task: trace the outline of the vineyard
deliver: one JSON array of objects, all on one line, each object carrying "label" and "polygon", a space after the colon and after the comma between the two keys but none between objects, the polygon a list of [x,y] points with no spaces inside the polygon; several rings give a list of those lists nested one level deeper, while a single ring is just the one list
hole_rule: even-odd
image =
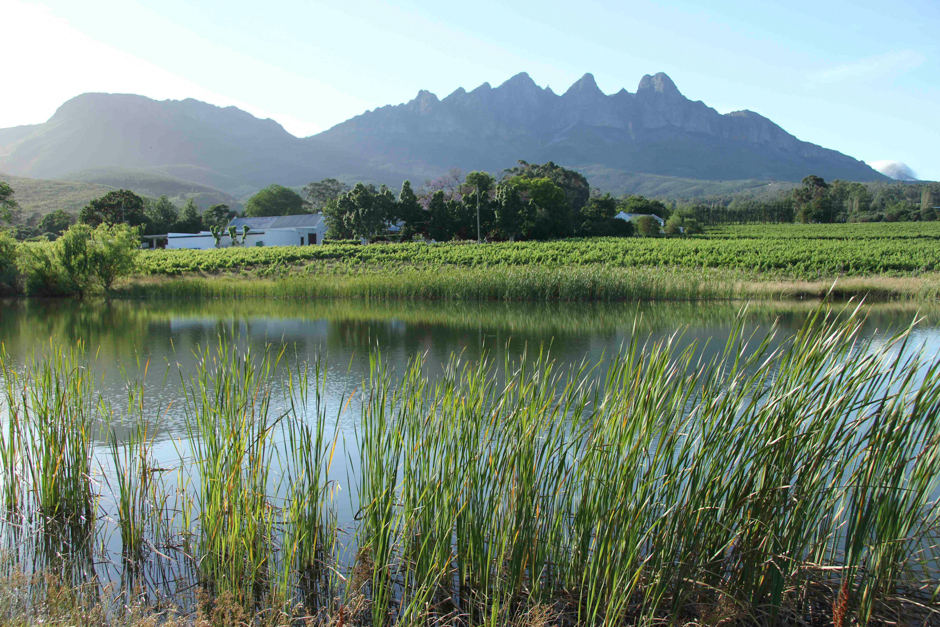
[{"label": "vineyard", "polygon": [[432,269],[529,266],[556,268],[579,266],[601,266],[607,269],[620,268],[728,269],[777,278],[809,280],[840,276],[902,276],[940,270],[940,223],[876,223],[828,225],[760,225],[730,226],[711,230],[704,235],[682,238],[602,238],[540,242],[473,244],[466,243],[341,245],[303,247],[235,248],[201,251],[179,250],[148,251],[142,257],[142,273],[149,275],[217,274],[248,271],[264,276],[274,271],[311,273],[327,268],[352,270],[365,267],[384,270],[408,268]]}]

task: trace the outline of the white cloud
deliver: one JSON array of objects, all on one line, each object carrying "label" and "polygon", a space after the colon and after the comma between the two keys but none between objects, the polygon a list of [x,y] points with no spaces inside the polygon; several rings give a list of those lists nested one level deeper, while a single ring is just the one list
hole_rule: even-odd
[{"label": "white cloud", "polygon": [[815,85],[833,83],[844,81],[878,77],[893,74],[902,73],[923,64],[927,59],[925,55],[912,50],[901,50],[862,59],[846,64],[835,66],[812,73],[809,77],[810,83]]},{"label": "white cloud", "polygon": [[893,160],[879,160],[869,164],[872,168],[885,175],[896,180],[907,181],[911,181],[918,180],[916,174],[909,166],[902,162]]},{"label": "white cloud", "polygon": [[88,37],[57,16],[47,7],[6,0],[0,0],[0,22],[14,27],[4,29],[4,96],[0,111],[0,128],[45,122],[52,115],[57,107],[69,99],[85,92],[134,93],[157,99],[176,99],[193,98],[221,106],[236,106],[258,117],[275,119],[289,131],[302,137],[321,130],[316,124],[287,115],[278,115],[204,88],[146,61]]}]

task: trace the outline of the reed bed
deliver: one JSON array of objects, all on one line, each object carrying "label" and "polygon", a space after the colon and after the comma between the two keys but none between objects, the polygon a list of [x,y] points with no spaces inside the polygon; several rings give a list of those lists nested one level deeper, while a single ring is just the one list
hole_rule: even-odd
[{"label": "reed bed", "polygon": [[793,279],[741,270],[669,267],[618,267],[593,264],[559,267],[526,266],[414,267],[409,265],[348,268],[321,268],[309,265],[304,271],[267,274],[248,272],[236,274],[136,277],[115,289],[114,297],[124,299],[168,300],[263,299],[302,300],[326,299],[533,302],[614,302],[772,299],[780,300],[822,299],[828,297],[863,298],[869,301],[915,300],[932,301],[940,298],[940,284],[935,273],[902,277],[878,276],[840,278],[836,276],[820,279]]},{"label": "reed bed", "polygon": [[[7,423],[0,449],[4,469],[5,537],[16,555],[22,555],[23,530],[41,537],[50,526],[23,527],[26,518],[99,521],[116,510],[123,547],[151,546],[132,559],[173,561],[172,600],[191,624],[456,625],[626,625],[668,623],[763,625],[939,624],[940,609],[940,359],[912,345],[910,328],[878,344],[861,338],[859,309],[838,314],[821,307],[796,335],[783,341],[734,333],[720,356],[706,360],[697,346],[679,349],[679,333],[658,342],[634,341],[606,359],[560,370],[545,351],[498,363],[451,358],[441,377],[431,379],[420,355],[398,373],[375,351],[370,376],[355,395],[359,407],[354,438],[345,442],[327,428],[329,374],[324,364],[288,368],[278,350],[259,356],[226,345],[204,352],[197,368],[179,379],[187,391],[188,438],[180,442],[176,474],[152,471],[146,428],[110,449],[125,477],[138,478],[108,493],[108,482],[90,480],[93,452],[64,431],[102,418],[109,410],[74,379],[88,370],[79,353],[54,353],[17,370],[4,361]],[[130,605],[159,622],[169,615],[157,581],[144,578],[147,593],[99,615],[105,620],[127,625]],[[346,492],[354,496],[355,517],[340,524],[334,463],[348,455]],[[86,546],[98,546],[97,562],[108,561],[100,524],[85,524]],[[19,437],[60,417],[49,445]],[[48,465],[26,472],[38,450],[75,466]],[[37,616],[35,596],[8,605]],[[10,559],[8,576],[30,574],[28,564]],[[61,410],[34,413],[46,394]],[[343,419],[353,397],[341,397],[336,419]],[[53,484],[65,494],[45,496]],[[103,586],[107,571],[94,570]]]}]

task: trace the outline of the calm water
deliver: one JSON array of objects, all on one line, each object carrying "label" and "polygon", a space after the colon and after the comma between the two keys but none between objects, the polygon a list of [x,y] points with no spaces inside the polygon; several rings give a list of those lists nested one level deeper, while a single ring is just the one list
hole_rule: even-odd
[{"label": "calm water", "polygon": [[[127,415],[128,381],[144,381],[147,401],[144,414],[159,425],[154,455],[168,469],[186,461],[189,447],[185,436],[184,383],[205,350],[213,351],[222,338],[256,354],[285,346],[284,360],[289,364],[326,363],[328,429],[339,431],[340,460],[331,471],[331,478],[347,488],[337,507],[341,524],[350,524],[356,508],[349,486],[358,469],[353,446],[359,409],[356,394],[369,374],[370,352],[378,347],[391,368],[400,372],[415,355],[425,355],[428,374],[438,377],[455,352],[468,362],[487,356],[498,364],[546,349],[560,366],[596,363],[634,338],[653,341],[674,336],[679,347],[695,342],[707,358],[721,352],[740,316],[745,336],[753,334],[755,345],[777,325],[776,345],[795,333],[814,310],[815,304],[752,304],[742,311],[743,304],[683,303],[603,305],[551,305],[323,302],[105,303],[0,300],[0,339],[9,361],[17,368],[58,344],[70,346],[83,343],[102,396],[114,409],[112,421],[97,433],[97,464],[103,476],[110,472],[104,434],[112,428],[119,437],[134,425]],[[940,310],[920,310],[914,305],[870,306],[863,334],[877,342],[921,316],[913,338],[930,358],[940,352]],[[274,398],[284,399],[284,376],[275,381]],[[115,533],[109,534],[109,551],[119,551]],[[106,498],[101,508],[111,510]]]},{"label": "calm water", "polygon": [[[215,349],[222,337],[258,354],[272,347],[286,347],[285,361],[290,364],[313,363],[318,359],[328,367],[328,402],[333,417],[368,376],[370,351],[378,347],[389,365],[399,371],[416,355],[425,355],[429,375],[437,375],[455,352],[471,362],[486,355],[496,363],[546,349],[561,366],[602,360],[605,355],[619,350],[633,337],[653,341],[679,334],[675,341],[681,346],[696,342],[708,357],[721,352],[739,316],[743,316],[745,333],[761,339],[779,324],[776,343],[793,334],[814,310],[814,303],[743,304],[739,303],[657,303],[604,305],[568,305],[480,304],[321,302],[232,302],[188,303],[40,301],[0,301],[0,339],[11,362],[18,366],[56,344],[73,345],[83,342],[93,370],[100,376],[98,390],[115,408],[118,434],[129,425],[121,424],[121,407],[126,405],[128,380],[145,382],[151,415],[160,415],[160,441],[180,436],[184,428],[182,379],[192,371],[202,351]],[[870,307],[863,336],[883,337],[921,317],[914,339],[932,355],[940,349],[940,310],[908,305],[877,305]],[[339,428],[346,433],[354,426],[357,409],[354,402],[344,413]]]}]

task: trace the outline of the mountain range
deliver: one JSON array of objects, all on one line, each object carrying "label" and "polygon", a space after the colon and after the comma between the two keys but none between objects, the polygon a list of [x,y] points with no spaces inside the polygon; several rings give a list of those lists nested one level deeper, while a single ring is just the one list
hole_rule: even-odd
[{"label": "mountain range", "polygon": [[159,101],[136,95],[88,93],[67,101],[43,124],[0,129],[0,172],[26,177],[83,181],[120,187],[124,179],[177,181],[206,193],[242,198],[273,182],[295,187],[330,176],[350,183],[361,180],[398,186],[406,178],[418,184],[454,169],[498,172],[523,160],[535,163],[550,161],[582,171],[596,187],[619,194],[639,181],[680,179],[705,182],[756,181],[796,182],[808,174],[859,181],[887,180],[882,174],[852,157],[798,139],[767,118],[747,110],[721,114],[701,102],[684,97],[667,74],[644,75],[634,94],[624,90],[605,95],[588,73],[560,95],[539,86],[524,72],[493,88],[487,82],[471,91],[459,89],[442,99],[425,90],[407,103],[370,110],[314,136],[298,139],[273,120],[262,120],[234,107],[223,108],[190,99]]}]

